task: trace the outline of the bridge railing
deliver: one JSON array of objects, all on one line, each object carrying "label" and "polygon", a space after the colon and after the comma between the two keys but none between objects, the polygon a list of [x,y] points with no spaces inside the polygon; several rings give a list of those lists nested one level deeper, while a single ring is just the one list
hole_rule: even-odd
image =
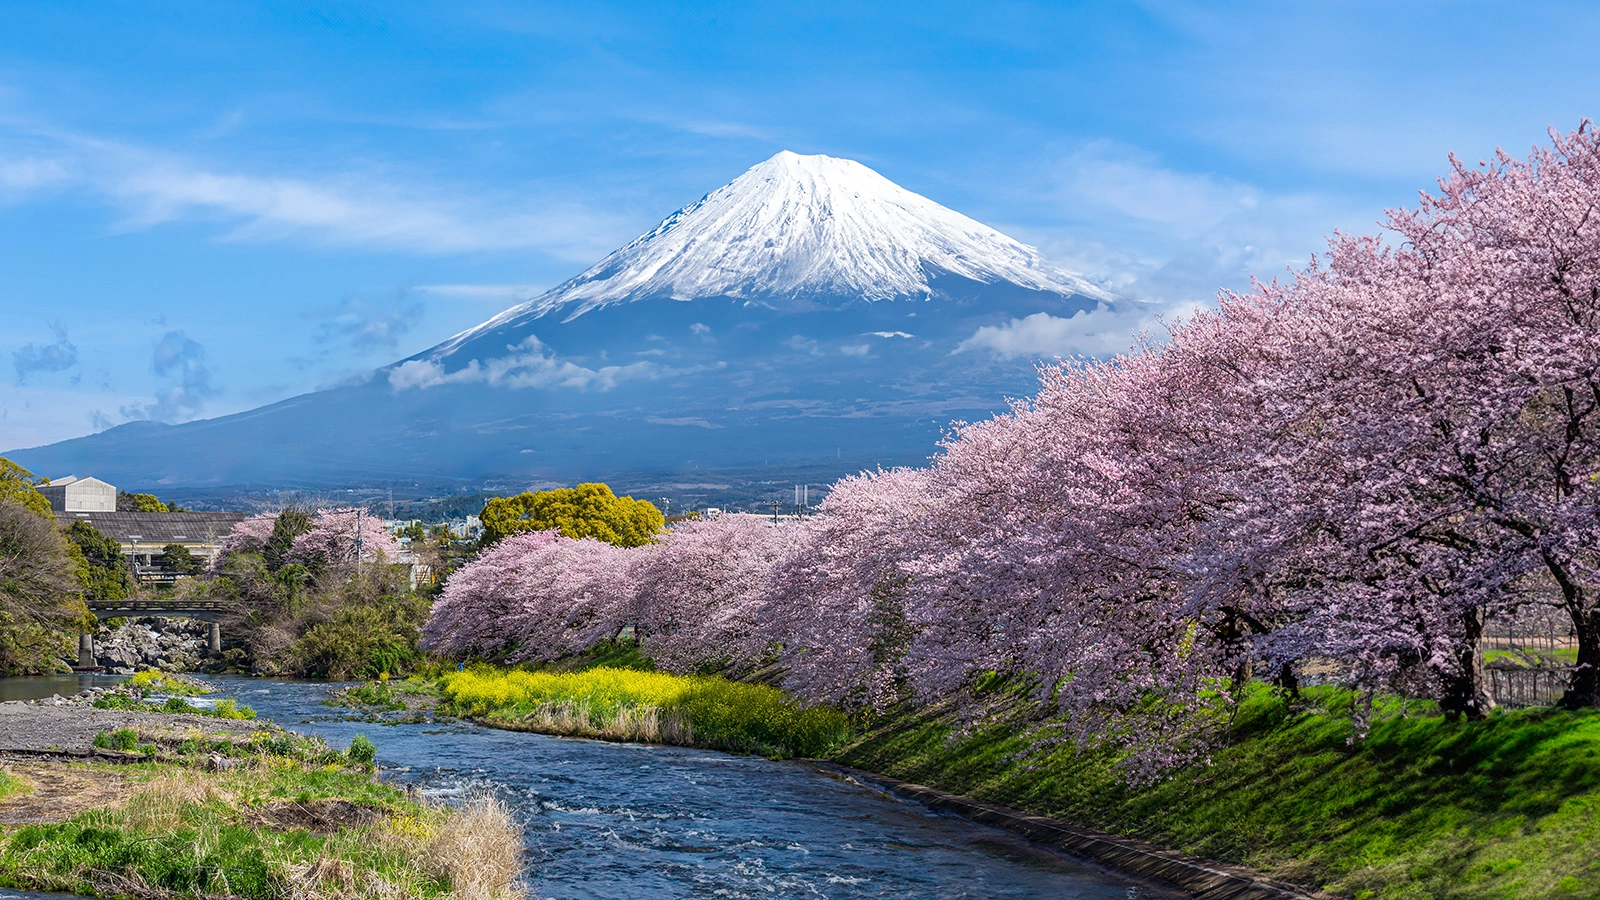
[{"label": "bridge railing", "polygon": [[127,599],[114,601],[92,602],[87,604],[90,610],[98,614],[120,615],[125,614],[176,613],[221,612],[228,608],[227,604],[217,601]]}]

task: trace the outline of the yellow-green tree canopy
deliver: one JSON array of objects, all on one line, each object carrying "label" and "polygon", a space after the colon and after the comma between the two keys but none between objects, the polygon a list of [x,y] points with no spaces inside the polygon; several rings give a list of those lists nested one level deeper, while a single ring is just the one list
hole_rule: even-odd
[{"label": "yellow-green tree canopy", "polygon": [[653,504],[627,496],[618,498],[607,484],[585,483],[575,487],[523,493],[514,497],[490,499],[480,515],[484,527],[483,544],[488,545],[518,531],[557,530],[564,536],[574,538],[590,537],[624,547],[640,546],[652,542],[665,526],[664,516]]},{"label": "yellow-green tree canopy", "polygon": [[145,493],[132,493],[125,491],[118,491],[117,506],[118,511],[147,512],[159,513],[180,511],[172,505],[163,502],[153,494]]},{"label": "yellow-green tree canopy", "polygon": [[4,457],[0,457],[0,502],[12,500],[32,512],[50,519],[55,518],[48,500],[34,488],[43,483],[47,481],[36,476],[30,471]]}]

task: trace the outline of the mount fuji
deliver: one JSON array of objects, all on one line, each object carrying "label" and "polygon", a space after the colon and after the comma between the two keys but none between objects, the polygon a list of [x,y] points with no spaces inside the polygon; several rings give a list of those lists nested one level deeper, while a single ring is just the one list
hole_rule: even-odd
[{"label": "mount fuji", "polygon": [[564,283],[406,360],[379,369],[361,383],[307,394],[246,412],[173,426],[138,421],[89,436],[6,454],[37,472],[89,472],[129,486],[268,485],[314,487],[346,482],[565,481],[633,472],[702,468],[915,462],[928,455],[951,420],[985,417],[1034,385],[1033,359],[1000,356],[973,346],[975,337],[1044,314],[1058,320],[1124,301],[1082,277],[1047,264],[1034,248],[899,186],[858,162],[784,151],[750,169]]}]

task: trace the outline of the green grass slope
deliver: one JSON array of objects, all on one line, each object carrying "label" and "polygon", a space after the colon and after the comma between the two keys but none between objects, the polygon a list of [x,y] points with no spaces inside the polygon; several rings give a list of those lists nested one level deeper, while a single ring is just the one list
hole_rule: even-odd
[{"label": "green grass slope", "polygon": [[962,736],[941,713],[881,720],[833,758],[849,765],[1231,862],[1244,864],[1283,879],[1359,898],[1600,898],[1600,711],[1568,712],[1546,709],[1496,713],[1483,722],[1449,721],[1437,715],[1401,716],[1397,703],[1382,706],[1367,738],[1352,744],[1348,693],[1327,689],[1311,691],[1296,706],[1263,688],[1251,693],[1235,720],[1229,745],[1216,752],[1210,765],[1193,765],[1150,787],[1129,787],[1118,779],[1112,750],[1083,751],[1059,742],[1045,752],[1030,751],[1043,726],[1021,705]]}]

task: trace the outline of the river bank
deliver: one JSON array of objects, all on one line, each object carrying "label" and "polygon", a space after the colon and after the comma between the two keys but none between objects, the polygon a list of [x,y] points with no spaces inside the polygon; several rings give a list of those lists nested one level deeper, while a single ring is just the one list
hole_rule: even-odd
[{"label": "river bank", "polygon": [[[399,724],[376,729],[366,714],[344,715],[325,704],[347,686],[219,677],[223,689],[268,719],[342,747],[362,731],[376,738],[384,779],[426,797],[447,800],[488,791],[509,803],[522,826],[529,895],[570,900],[632,900],[639,897],[714,896],[736,898],[816,896],[839,900],[897,897],[1003,900],[1068,897],[1084,900],[1152,900],[1177,896],[1155,885],[1125,878],[1000,829],[945,815],[823,771],[811,762],[784,761],[677,746],[581,740],[489,728],[436,716],[425,722],[396,711]],[[394,693],[406,696],[406,683],[389,682]]]},{"label": "river bank", "polygon": [[1483,721],[1451,721],[1431,710],[1380,702],[1370,734],[1353,742],[1348,693],[1331,688],[1310,690],[1296,703],[1262,686],[1240,708],[1231,736],[1206,763],[1180,768],[1153,784],[1131,785],[1118,776],[1116,749],[1084,750],[1052,738],[1051,723],[1029,704],[1000,709],[980,727],[964,730],[948,709],[879,718],[831,759],[899,779],[1250,868],[1275,879],[1361,900],[1530,900],[1600,897],[1600,712],[1547,710],[1498,711]]},{"label": "river bank", "polygon": [[[502,802],[486,796],[452,807],[431,803],[373,777],[371,743],[359,740],[340,753],[323,741],[259,722],[93,707],[86,697],[0,703],[0,886],[17,889],[170,900],[175,897],[326,898],[514,900],[521,896],[518,830]],[[107,735],[127,735],[126,750],[105,749]]]},{"label": "river bank", "polygon": [[[1178,769],[1151,783],[1132,783],[1117,766],[1126,751],[1112,745],[1084,750],[1061,738],[1060,725],[1030,702],[997,699],[988,719],[973,727],[940,707],[858,720],[854,737],[826,744],[816,756],[903,782],[1006,807],[1262,873],[1267,879],[1358,900],[1442,898],[1600,898],[1600,713],[1551,710],[1498,711],[1483,722],[1450,721],[1426,704],[1379,701],[1371,733],[1352,742],[1351,694],[1332,688],[1309,689],[1293,701],[1262,685],[1248,694],[1224,742],[1207,761]],[[575,680],[539,682],[566,686],[559,692],[523,696],[482,672],[472,680],[480,705],[458,710],[494,727],[562,733],[565,723],[549,715],[552,694],[566,705],[596,703]],[[727,728],[739,729],[740,708],[722,706]],[[626,706],[626,698],[612,691],[604,702]],[[581,722],[567,733],[586,734],[595,726]]]}]

